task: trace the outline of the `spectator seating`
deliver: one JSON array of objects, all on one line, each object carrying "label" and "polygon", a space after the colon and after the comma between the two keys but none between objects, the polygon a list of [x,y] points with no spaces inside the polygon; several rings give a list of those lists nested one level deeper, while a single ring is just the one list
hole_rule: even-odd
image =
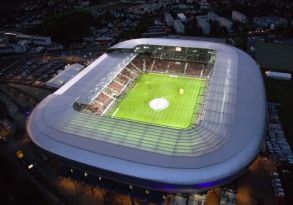
[{"label": "spectator seating", "polygon": [[161,72],[173,74],[193,76],[204,77],[208,77],[212,67],[213,66],[201,63],[189,62],[174,60],[166,60],[157,58],[153,58],[149,56],[138,56],[129,63],[113,80],[110,84],[106,86],[90,105],[85,105],[85,110],[91,112],[101,115],[113,104],[117,96],[122,95],[126,89],[129,84],[138,77],[140,72],[142,72],[145,67],[147,71],[152,72]]}]

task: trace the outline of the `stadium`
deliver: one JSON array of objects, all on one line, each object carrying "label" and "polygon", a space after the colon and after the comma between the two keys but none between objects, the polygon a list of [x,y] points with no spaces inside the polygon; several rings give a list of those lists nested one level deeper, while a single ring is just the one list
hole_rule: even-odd
[{"label": "stadium", "polygon": [[[202,41],[175,39],[150,38],[128,40],[115,45],[62,87],[44,99],[32,112],[27,122],[27,131],[34,144],[42,150],[63,160],[70,168],[70,172],[79,172],[85,179],[90,174],[97,184],[99,180],[115,182],[139,189],[155,190],[171,193],[197,191],[219,186],[230,182],[242,174],[256,157],[261,146],[266,126],[266,97],[261,74],[255,61],[241,50],[224,44]],[[113,190],[121,185],[112,185]]]}]

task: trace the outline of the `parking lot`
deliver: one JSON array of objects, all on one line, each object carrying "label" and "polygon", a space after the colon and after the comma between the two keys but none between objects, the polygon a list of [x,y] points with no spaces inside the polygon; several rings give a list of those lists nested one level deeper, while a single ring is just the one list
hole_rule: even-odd
[{"label": "parking lot", "polygon": [[265,148],[269,158],[274,164],[276,168],[275,171],[271,172],[271,184],[274,194],[276,200],[278,204],[292,204],[293,200],[293,175],[292,171],[293,165],[293,154],[285,136],[279,117],[278,112],[278,105],[274,104],[269,104],[268,107],[269,114],[268,123],[268,132],[265,141]]},{"label": "parking lot", "polygon": [[276,106],[272,104],[269,104],[268,109],[269,107],[269,116],[268,133],[265,140],[266,148],[268,153],[269,153],[271,160],[272,158],[275,163],[280,163],[293,165],[293,154],[289,144],[288,143],[285,137],[284,132],[282,128],[281,123],[279,119]]},{"label": "parking lot", "polygon": [[20,81],[27,82],[33,82],[31,81],[42,83],[47,81],[52,78],[56,73],[57,75],[57,71],[60,70],[64,69],[65,63],[61,61],[55,61],[47,62],[40,60],[18,60],[10,65],[5,67],[1,69],[0,73],[1,73],[0,77],[3,79]]}]

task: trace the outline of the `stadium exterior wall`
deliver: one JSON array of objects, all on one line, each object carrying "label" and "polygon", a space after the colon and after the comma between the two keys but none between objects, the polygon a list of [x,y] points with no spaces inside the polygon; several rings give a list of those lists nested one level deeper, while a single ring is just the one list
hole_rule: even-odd
[{"label": "stadium exterior wall", "polygon": [[[187,186],[183,185],[167,184],[163,183],[159,183],[155,181],[146,180],[141,178],[137,178],[129,176],[123,175],[119,173],[110,172],[110,171],[91,166],[66,158],[60,156],[50,152],[34,144],[34,147],[41,153],[60,161],[63,164],[69,169],[71,168],[75,170],[83,171],[89,174],[95,175],[97,178],[100,177],[119,183],[131,185],[146,189],[147,190],[153,190],[162,192],[162,194],[167,193],[191,193],[199,191],[209,190],[231,182],[239,177],[246,172],[248,168],[253,161],[241,170],[233,175],[229,176],[230,177],[220,179],[220,180],[208,182],[200,184],[188,185]],[[111,191],[113,190],[108,190]]]},{"label": "stadium exterior wall", "polygon": [[[209,102],[201,124],[195,129],[202,129],[195,138],[204,142],[206,150],[193,157],[168,156],[113,144],[98,140],[91,135],[84,137],[78,136],[78,131],[83,125],[76,127],[76,134],[69,134],[58,124],[59,120],[68,117],[68,113],[78,114],[70,107],[76,98],[75,94],[79,92],[83,94],[90,85],[88,79],[94,76],[94,80],[100,75],[110,72],[104,65],[111,63],[122,63],[127,56],[128,62],[135,57],[124,54],[120,56],[103,55],[57,91],[45,99],[34,109],[27,122],[27,131],[34,144],[47,152],[67,160],[78,168],[82,163],[85,169],[91,169],[102,176],[115,179],[115,180],[165,192],[189,192],[200,189],[206,189],[228,183],[244,172],[257,155],[260,150],[266,128],[266,99],[262,76],[257,65],[252,58],[239,49],[218,43],[168,39],[136,39],[117,44],[112,48],[132,48],[138,44],[168,45],[217,49],[217,54],[215,66],[215,73],[212,77],[207,97]],[[209,136],[215,137],[208,141],[203,140]],[[213,140],[220,140],[215,147]],[[215,105],[219,106],[219,110],[214,110]],[[213,119],[222,121],[212,123]],[[106,76],[100,76],[100,80]],[[222,97],[216,99],[217,95]],[[217,104],[210,103],[220,102]]]}]

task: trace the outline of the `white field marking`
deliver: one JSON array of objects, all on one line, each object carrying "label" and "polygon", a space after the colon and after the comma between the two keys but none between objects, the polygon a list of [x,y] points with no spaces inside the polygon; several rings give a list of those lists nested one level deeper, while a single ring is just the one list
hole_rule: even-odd
[{"label": "white field marking", "polygon": [[131,90],[133,90],[137,87],[139,83],[137,81]]},{"label": "white field marking", "polygon": [[169,75],[169,77],[177,78],[179,76],[175,75]]},{"label": "white field marking", "polygon": [[119,106],[112,115],[111,117],[114,117],[119,110]]},{"label": "white field marking", "polygon": [[160,111],[166,109],[169,105],[168,99],[167,101],[165,98],[156,98],[154,99],[149,102],[149,106],[154,110],[156,111]]}]

